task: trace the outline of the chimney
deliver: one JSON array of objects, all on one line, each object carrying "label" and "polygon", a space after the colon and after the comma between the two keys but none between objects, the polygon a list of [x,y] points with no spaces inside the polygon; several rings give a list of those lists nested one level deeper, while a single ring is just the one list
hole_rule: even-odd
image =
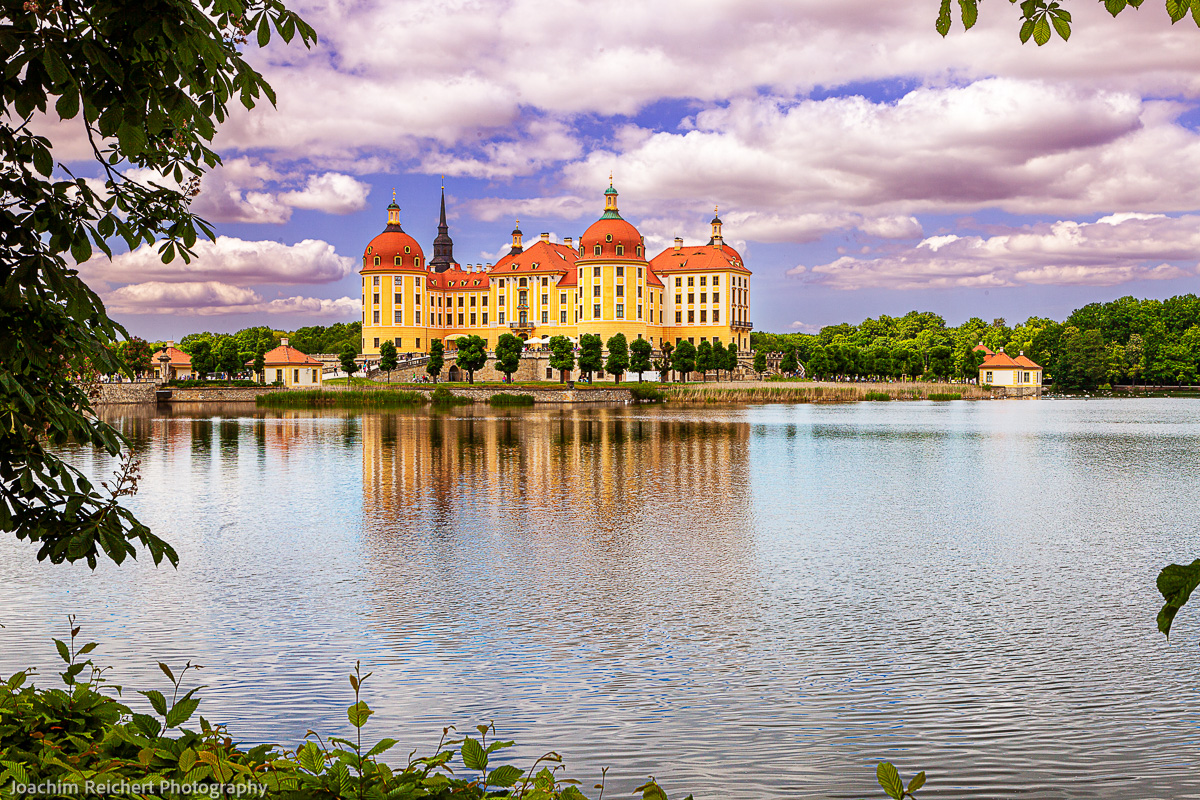
[{"label": "chimney", "polygon": [[683,243],[683,239],[680,237],[675,237],[674,241],[675,245],[674,249],[677,251],[681,250]]},{"label": "chimney", "polygon": [[488,262],[486,266],[487,271],[491,271],[493,264],[492,262]]},{"label": "chimney", "polygon": [[574,249],[573,238],[571,237],[564,237],[564,244],[569,248]]},{"label": "chimney", "polygon": [[288,337],[282,337],[281,340],[281,346],[284,347],[288,347],[289,345],[289,341]]},{"label": "chimney", "polygon": [[166,343],[165,348],[173,348],[177,345],[176,344],[174,340],[171,340]]},{"label": "chimney", "polygon": [[550,239],[550,234],[547,232],[542,232],[540,235],[540,241],[549,243]]}]

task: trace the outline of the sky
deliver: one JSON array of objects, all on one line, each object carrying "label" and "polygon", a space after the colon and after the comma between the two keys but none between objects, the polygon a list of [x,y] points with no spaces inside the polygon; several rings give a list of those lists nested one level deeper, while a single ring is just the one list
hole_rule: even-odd
[{"label": "sky", "polygon": [[[623,216],[640,228],[652,256],[678,237],[706,242],[714,206],[752,273],[751,316],[756,330],[814,332],[824,325],[929,309],[954,324],[973,316],[1021,321],[1032,315],[1062,319],[1087,302],[1195,293],[1200,272],[1200,31],[1187,19],[1172,27],[1160,1],[1111,19],[1100,3],[1071,3],[1076,32],[1041,48],[1019,44],[1017,9],[1006,3],[984,3],[977,27],[941,38],[934,31],[937,1],[578,0],[356,0],[289,4],[319,33],[315,47],[275,42],[246,56],[277,90],[278,106],[235,111],[214,140],[225,163],[205,176],[192,208],[215,225],[218,238],[197,244],[198,259],[165,265],[147,248],[79,265],[83,276],[132,334],[156,340],[263,324],[279,329],[356,320],[360,306],[357,270],[366,244],[383,229],[394,190],[405,229],[431,254],[443,180],[456,259],[465,265],[493,263],[507,250],[516,218],[528,239],[577,237],[600,215],[611,172]],[[75,123],[48,122],[61,161],[87,157]]]}]

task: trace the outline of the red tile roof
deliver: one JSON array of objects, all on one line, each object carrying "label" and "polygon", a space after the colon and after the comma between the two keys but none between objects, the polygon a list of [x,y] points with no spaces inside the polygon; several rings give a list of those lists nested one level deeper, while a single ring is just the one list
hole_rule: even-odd
[{"label": "red tile roof", "polygon": [[988,356],[980,365],[980,369],[1013,368],[1024,366],[1003,352],[997,352]]},{"label": "red tile roof", "polygon": [[160,364],[159,357],[165,350],[170,357],[170,365],[176,367],[184,366],[191,367],[191,359],[188,354],[174,347],[166,346],[155,353],[151,360],[156,366]]},{"label": "red tile roof", "polygon": [[[264,366],[286,366],[290,365],[301,366],[321,366],[321,362],[288,345],[281,345],[264,354]],[[253,360],[246,362],[252,364]]]},{"label": "red tile roof", "polygon": [[491,268],[491,274],[496,277],[502,277],[510,274],[517,275],[544,274],[554,272],[572,271],[579,256],[575,250],[563,244],[546,242],[539,240],[518,254],[507,254]]},{"label": "red tile roof", "polygon": [[450,291],[485,290],[491,285],[488,272],[471,272],[455,268],[443,272],[430,274],[426,282],[430,288],[441,291]]},{"label": "red tile roof", "polygon": [[[397,270],[424,270],[425,263],[423,250],[415,239],[401,230],[386,230],[373,238],[363,254],[363,264],[360,272],[393,272]],[[374,263],[374,257],[380,257],[380,262],[377,267]],[[398,266],[395,262],[396,257],[400,257],[401,262]],[[418,258],[422,259],[419,265],[414,262]]]},{"label": "red tile roof", "polygon": [[973,348],[972,349],[973,351],[977,351],[985,353],[985,355],[989,356],[993,354],[993,351],[988,348],[981,343]]},{"label": "red tile roof", "polygon": [[667,249],[650,261],[652,268],[655,272],[732,270],[747,274],[753,274],[745,266],[739,253],[732,247],[726,244],[719,248],[714,245],[684,246],[677,250],[673,247]]},{"label": "red tile roof", "polygon": [[1015,360],[1016,363],[1021,366],[1030,369],[1040,370],[1043,368],[1022,354],[1020,354]]}]

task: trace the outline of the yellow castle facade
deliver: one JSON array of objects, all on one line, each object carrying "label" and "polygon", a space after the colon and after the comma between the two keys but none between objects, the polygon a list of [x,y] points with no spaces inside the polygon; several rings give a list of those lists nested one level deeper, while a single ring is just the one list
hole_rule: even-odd
[{"label": "yellow castle facade", "polygon": [[391,339],[399,352],[427,353],[433,340],[442,339],[450,349],[461,336],[479,335],[493,350],[500,336],[509,332],[525,340],[564,335],[576,341],[581,334],[599,334],[603,341],[620,332],[630,341],[644,337],[658,350],[665,343],[716,341],[748,351],[750,332],[750,273],[738,251],[723,241],[721,218],[715,214],[708,244],[687,246],[677,237],[673,246],[650,258],[640,232],[619,215],[616,189],[608,186],[603,214],[579,238],[553,244],[546,233],[526,248],[518,222],[509,253],[487,268],[465,268],[454,261],[443,192],[438,232],[429,261],[419,243],[402,229],[395,199],[388,207],[388,225],[366,246],[360,271],[362,290],[363,354],[378,355],[381,343]]}]

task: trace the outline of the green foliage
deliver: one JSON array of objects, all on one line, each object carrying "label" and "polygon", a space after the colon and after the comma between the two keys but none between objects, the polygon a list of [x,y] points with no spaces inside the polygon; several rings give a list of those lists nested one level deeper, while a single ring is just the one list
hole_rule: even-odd
[{"label": "green foliage", "polygon": [[192,344],[190,353],[192,369],[203,381],[208,374],[214,372],[216,367],[216,361],[208,341],[200,341]]},{"label": "green foliage", "polygon": [[520,359],[524,349],[524,342],[518,337],[510,333],[504,333],[497,339],[496,353],[497,359],[496,368],[509,378],[520,367]]},{"label": "green foliage", "polygon": [[359,366],[356,360],[358,353],[356,348],[346,345],[339,355],[339,359],[341,370],[351,377],[359,370]]},{"label": "green foliage", "polygon": [[404,391],[379,388],[370,390],[354,391],[326,390],[322,389],[275,391],[255,397],[258,407],[284,409],[325,408],[373,409],[402,408],[423,405],[428,401],[424,393],[416,391]]},{"label": "green foliage", "polygon": [[758,374],[760,378],[767,369],[767,364],[766,353],[762,351],[759,351],[754,354],[753,367],[754,371]]},{"label": "green foliage", "polygon": [[795,347],[788,347],[784,352],[780,365],[781,372],[788,374],[795,372],[799,366],[796,349]]},{"label": "green foliage", "polygon": [[135,376],[149,373],[153,368],[152,356],[153,351],[148,342],[141,338],[135,336],[121,343],[120,357],[126,372]]},{"label": "green foliage", "polygon": [[589,377],[596,372],[603,372],[604,368],[602,354],[602,343],[599,335],[591,334],[582,334],[579,339],[580,351],[578,361],[578,367],[580,371]]},{"label": "green foliage", "polygon": [[483,338],[477,335],[471,335],[457,339],[457,348],[456,365],[468,373],[468,383],[474,383],[474,372],[485,366],[487,359],[487,343]]},{"label": "green foliage", "polygon": [[[1055,0],[1009,0],[1012,4],[1018,6],[1021,20],[1019,36],[1022,45],[1032,38],[1039,47],[1050,41],[1053,33],[1057,33],[1062,40],[1068,40],[1071,34],[1072,16]],[[1196,24],[1200,27],[1200,0],[1165,0],[1165,8],[1172,24],[1181,20],[1190,13]],[[953,20],[951,0],[940,0],[939,12],[935,22],[935,30],[944,37],[950,32]],[[977,21],[979,0],[957,0],[964,29],[969,30]],[[1114,18],[1128,8],[1139,8],[1145,0],[1098,0]]]},{"label": "green foliage", "polygon": [[380,346],[380,359],[379,368],[388,373],[388,380],[390,384],[390,372],[395,369],[398,363],[397,351],[394,343],[390,340],[384,340]]},{"label": "green foliage", "polygon": [[489,404],[493,406],[530,406],[534,405],[535,399],[532,395],[506,393],[498,393],[492,395],[489,399]]},{"label": "green foliage", "polygon": [[442,340],[438,339],[434,339],[430,344],[430,350],[429,359],[424,370],[436,381],[444,365],[444,346]]},{"label": "green foliage", "polygon": [[629,367],[629,350],[626,338],[623,333],[618,333],[607,340],[608,357],[605,367],[606,371],[614,377],[619,384],[621,377]]},{"label": "green foliage", "polygon": [[188,379],[174,379],[164,384],[165,386],[175,388],[220,387],[232,388],[235,387],[256,387],[260,385],[257,381],[240,379],[232,380],[210,380]]},{"label": "green foliage", "polygon": [[685,339],[681,341],[670,354],[671,368],[681,374],[683,380],[687,381],[687,375],[696,369],[696,359],[697,351],[695,346]]},{"label": "green foliage", "polygon": [[340,353],[348,346],[353,348],[356,354],[361,353],[362,338],[361,323],[357,321],[350,323],[339,323],[329,326],[313,326],[303,327],[288,334],[290,344],[306,354],[325,353]]},{"label": "green foliage", "polygon": [[953,401],[962,399],[961,393],[930,393],[927,397],[928,400],[935,401]]},{"label": "green foliage", "polygon": [[444,386],[437,386],[430,395],[431,402],[436,406],[470,405],[474,402],[471,398],[459,396],[455,394],[448,388]]},{"label": "green foliage", "polygon": [[888,796],[894,800],[904,800],[904,798],[915,798],[914,792],[923,787],[926,781],[926,775],[923,771],[914,776],[906,789],[895,766],[888,762],[881,762],[877,767],[876,772],[877,780]]},{"label": "green foliage", "polygon": [[651,384],[630,384],[628,388],[633,399],[638,402],[647,402],[658,403],[663,402],[665,396],[663,391]]},{"label": "green foliage", "polygon": [[649,341],[642,338],[637,338],[629,346],[630,355],[628,367],[628,370],[638,375],[639,382],[641,382],[643,373],[651,368],[651,361],[652,347]]},{"label": "green foliage", "polygon": [[713,347],[707,340],[702,340],[696,349],[695,362],[695,370],[701,372],[703,378],[707,378],[707,372],[715,367],[715,361]]},{"label": "green foliage", "polygon": [[863,395],[863,399],[867,401],[890,401],[892,398],[889,393],[876,391],[868,391]]},{"label": "green foliage", "polygon": [[551,354],[548,364],[551,368],[560,372],[560,381],[565,381],[567,373],[575,368],[575,361],[574,346],[568,337],[562,335],[558,335],[551,338],[548,344]]},{"label": "green foliage", "polygon": [[1158,629],[1168,637],[1174,619],[1180,608],[1187,603],[1193,591],[1200,582],[1200,558],[1187,565],[1170,564],[1162,569],[1157,579],[1157,587],[1165,602],[1157,617]]}]

